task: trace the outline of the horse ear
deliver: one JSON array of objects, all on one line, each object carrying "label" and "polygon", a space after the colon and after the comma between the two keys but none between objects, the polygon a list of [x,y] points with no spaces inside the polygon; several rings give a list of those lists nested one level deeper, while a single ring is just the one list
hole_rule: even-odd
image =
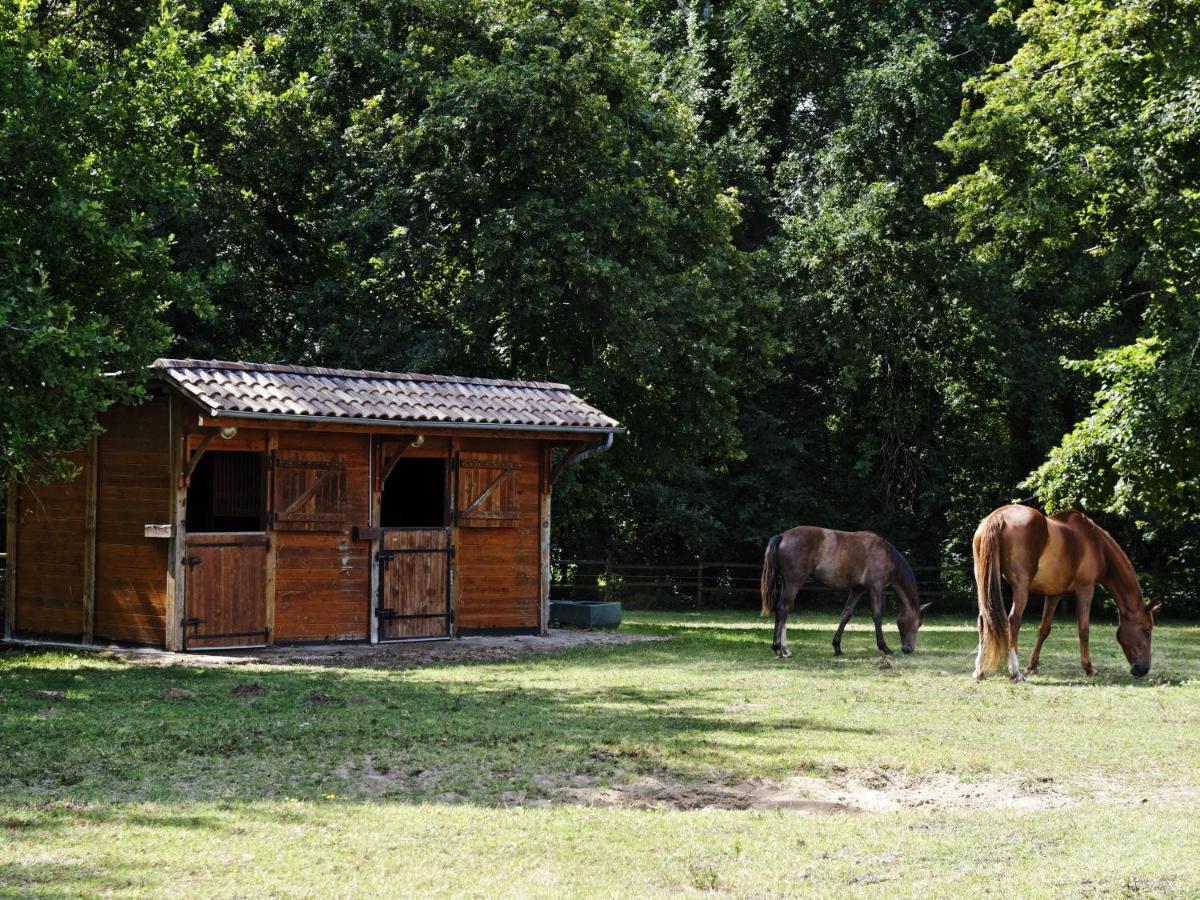
[{"label": "horse ear", "polygon": [[1153,616],[1162,606],[1162,600],[1154,601],[1148,606],[1147,611]]},{"label": "horse ear", "polygon": [[931,601],[920,605],[920,612],[923,613],[927,610],[933,605]]}]

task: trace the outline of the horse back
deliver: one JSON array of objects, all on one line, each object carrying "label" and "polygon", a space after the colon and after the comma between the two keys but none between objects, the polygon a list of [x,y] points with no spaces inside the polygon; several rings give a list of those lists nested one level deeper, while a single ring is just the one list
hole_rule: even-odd
[{"label": "horse back", "polygon": [[1050,541],[1043,555],[1048,570],[1052,567],[1059,574],[1053,584],[1046,586],[1062,588],[1060,592],[1073,591],[1096,583],[1103,577],[1107,564],[1103,540],[1098,527],[1082,513],[1076,510],[1069,510],[1048,518]]},{"label": "horse back", "polygon": [[812,526],[798,526],[784,533],[779,548],[779,563],[785,577],[805,580],[812,578],[829,587],[838,588],[863,587],[888,578],[894,564],[886,542],[878,535],[871,532],[847,532]]}]

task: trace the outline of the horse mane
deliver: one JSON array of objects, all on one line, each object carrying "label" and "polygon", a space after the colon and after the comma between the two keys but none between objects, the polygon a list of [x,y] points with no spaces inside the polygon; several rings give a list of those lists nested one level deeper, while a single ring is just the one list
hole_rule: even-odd
[{"label": "horse mane", "polygon": [[885,540],[884,544],[891,559],[894,567],[896,581],[905,597],[906,601],[914,605],[919,605],[919,593],[917,579],[910,565],[902,554],[889,542]]},{"label": "horse mane", "polygon": [[[1125,583],[1132,595],[1132,599],[1140,608],[1143,599],[1142,590],[1129,556],[1109,532],[1083,513],[1078,513],[1094,530],[1098,537],[1104,550],[1106,565],[1109,571],[1103,580],[1107,580],[1109,574],[1114,575],[1115,579]],[[1109,589],[1119,604],[1121,599],[1116,592]]]}]

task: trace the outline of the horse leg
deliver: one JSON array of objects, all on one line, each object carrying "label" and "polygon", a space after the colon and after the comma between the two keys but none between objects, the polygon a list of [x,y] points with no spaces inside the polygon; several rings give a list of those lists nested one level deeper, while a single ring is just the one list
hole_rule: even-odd
[{"label": "horse leg", "polygon": [[983,616],[981,613],[977,619],[977,627],[979,638],[975,667],[973,674],[973,680],[977,682],[984,680],[985,676],[983,669],[984,651],[984,629]]},{"label": "horse leg", "polygon": [[1090,631],[1090,609],[1095,589],[1093,585],[1076,590],[1079,641],[1080,649],[1081,666],[1086,675],[1091,676],[1095,674],[1090,657],[1090,647],[1089,643]]},{"label": "horse leg", "polygon": [[1019,665],[1018,640],[1023,616],[1028,600],[1028,585],[1019,580],[1012,584],[1013,601],[1009,617],[1010,635],[1008,666],[1010,677],[1015,681],[1022,681],[1023,677]]},{"label": "horse leg", "polygon": [[1052,596],[1044,596],[1044,602],[1041,621],[1034,650],[1031,656],[1027,674],[1036,674],[1038,669],[1041,649],[1050,631],[1057,606],[1062,595]]},{"label": "horse leg", "polygon": [[836,656],[842,656],[841,643],[844,630],[847,624],[855,611],[858,602],[862,594],[861,590],[852,589],[850,593],[839,622],[836,633],[833,639],[833,645]]},{"label": "horse leg", "polygon": [[795,583],[785,580],[776,605],[775,630],[772,648],[776,656],[780,658],[790,657],[791,653],[787,646],[786,635],[786,629],[787,619],[799,589],[803,583]]},{"label": "horse leg", "polygon": [[884,638],[882,627],[883,601],[883,587],[879,585],[870,588],[873,617],[878,650],[887,655],[892,655],[892,651],[888,647]]}]

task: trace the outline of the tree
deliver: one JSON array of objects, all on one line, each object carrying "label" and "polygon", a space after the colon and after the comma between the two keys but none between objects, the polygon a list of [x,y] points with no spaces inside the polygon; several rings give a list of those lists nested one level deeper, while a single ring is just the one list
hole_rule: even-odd
[{"label": "tree", "polygon": [[1062,326],[1095,333],[1100,350],[1091,361],[1069,363],[1068,367],[1101,382],[1090,413],[1072,429],[1026,482],[1050,509],[1078,504],[1133,520],[1150,537],[1173,533],[1173,526],[1200,522],[1200,374],[1196,352],[1200,337],[1200,117],[1196,116],[1200,65],[1200,3],[1139,0],[1102,4],[1072,0],[1042,0],[1019,15],[1007,4],[996,15],[1001,22],[1014,19],[1024,41],[1011,59],[970,82],[961,117],[943,143],[969,171],[930,201],[953,212],[963,237],[980,260],[1004,260],[1012,267],[1014,288],[1026,299],[1056,291],[1067,299],[1059,308]]}]

